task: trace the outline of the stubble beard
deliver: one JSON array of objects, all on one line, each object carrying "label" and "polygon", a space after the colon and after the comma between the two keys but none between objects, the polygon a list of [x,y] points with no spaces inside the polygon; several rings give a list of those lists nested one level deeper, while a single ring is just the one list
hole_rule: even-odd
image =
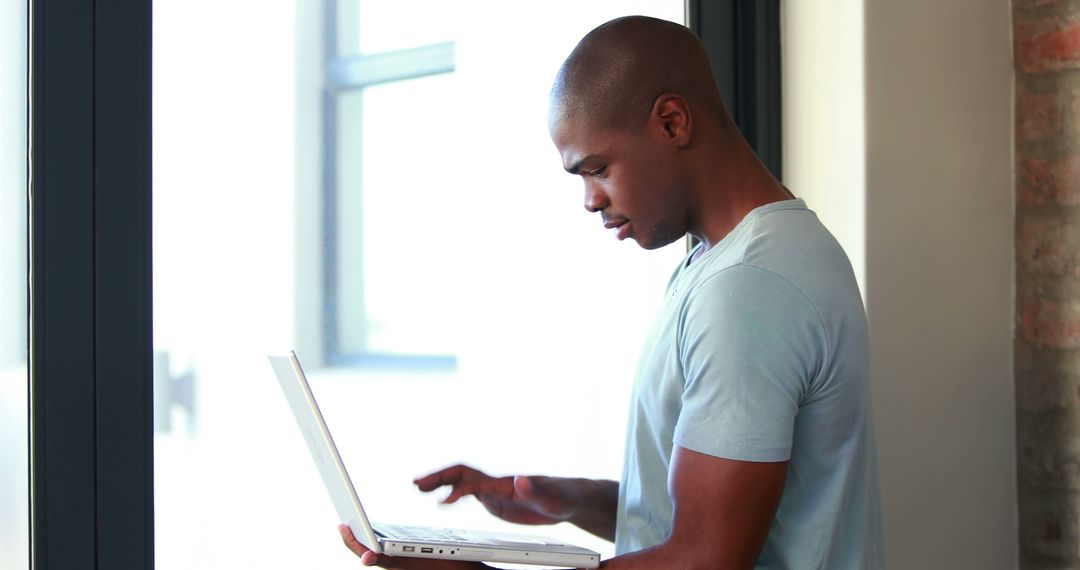
[{"label": "stubble beard", "polygon": [[681,232],[670,222],[666,220],[661,220],[652,227],[650,234],[651,239],[647,243],[638,242],[640,247],[647,250],[652,250],[660,248],[670,244],[685,236],[685,231]]}]

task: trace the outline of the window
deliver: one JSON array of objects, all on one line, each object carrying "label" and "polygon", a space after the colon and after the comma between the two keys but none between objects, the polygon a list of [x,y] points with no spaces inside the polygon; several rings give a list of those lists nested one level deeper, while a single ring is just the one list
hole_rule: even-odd
[{"label": "window", "polygon": [[21,0],[0,0],[0,108],[5,109],[0,115],[0,568],[29,568],[28,402],[27,349],[27,141],[27,3]]},{"label": "window", "polygon": [[[395,3],[367,0],[334,0],[326,3],[326,31],[326,52],[324,120],[325,223],[324,280],[325,355],[331,365],[449,369],[456,366],[452,315],[446,296],[431,294],[431,282],[438,269],[436,259],[453,259],[452,244],[433,240],[422,232],[403,231],[405,225],[438,229],[453,199],[441,182],[453,157],[444,150],[453,144],[452,134],[440,126],[455,112],[452,97],[438,96],[460,88],[456,76],[452,2]],[[424,13],[424,18],[411,17],[409,13]]]},{"label": "window", "polygon": [[[141,2],[82,4],[32,0],[35,15],[63,9],[66,18],[32,18],[33,104],[38,112],[71,120],[36,123],[33,209],[33,299],[76,310],[35,312],[32,343],[52,351],[33,360],[35,432],[52,436],[34,438],[34,506],[35,557],[51,567],[91,567],[156,568],[356,568],[333,531],[334,515],[263,356],[295,345],[307,365],[321,360],[321,304],[324,55],[321,2],[259,3],[228,0],[153,3],[154,343],[159,380],[177,388],[166,402],[149,401],[150,336],[147,245],[149,153],[149,7]],[[628,12],[680,19],[682,3],[647,1],[512,3],[491,1],[454,3],[453,16],[463,23],[454,41],[457,73],[500,79],[488,87],[483,124],[475,113],[457,112],[457,128],[482,126],[483,162],[445,174],[456,181],[455,208],[479,213],[482,223],[460,224],[459,243],[472,245],[480,260],[454,259],[457,274],[497,266],[502,277],[467,280],[456,299],[469,319],[454,331],[488,331],[488,337],[460,336],[457,369],[437,377],[327,367],[312,375],[354,477],[372,494],[368,512],[383,519],[492,529],[492,519],[473,503],[442,510],[407,484],[410,476],[446,461],[465,460],[495,472],[525,471],[614,478],[621,463],[625,386],[637,338],[680,250],[647,254],[609,239],[580,207],[580,184],[561,172],[542,123],[546,94],[555,67],[581,35],[602,21]],[[25,61],[24,13],[3,3],[0,61]],[[361,460],[388,430],[400,445],[387,447],[378,466]],[[0,201],[0,233],[8,246],[7,202]],[[599,314],[590,300],[598,296],[621,312]],[[570,529],[556,527],[544,531],[589,545]],[[91,167],[119,182],[95,188]],[[0,336],[24,330],[23,325],[0,320]],[[0,158],[25,163],[25,144]],[[0,551],[3,567],[25,541],[16,537],[14,549]],[[0,258],[1,277],[24,267]],[[26,305],[2,290],[0,307]],[[273,544],[274,548],[238,548],[236,544]],[[153,438],[153,470],[144,440]],[[20,171],[4,162],[0,177]],[[25,199],[26,178],[16,184]],[[117,363],[136,367],[115,373]]]},{"label": "window", "polygon": [[[682,1],[517,3],[477,1],[423,5],[393,1],[336,3],[338,31],[348,7],[356,14],[355,41],[339,31],[329,58],[322,3],[260,3],[258,26],[250,26],[250,2],[219,0],[209,3],[154,3],[154,341],[158,364],[155,445],[155,556],[159,568],[353,568],[357,563],[334,532],[336,517],[265,357],[296,348],[369,515],[375,520],[509,531],[472,501],[447,510],[409,484],[415,475],[451,462],[467,462],[496,473],[515,471],[617,478],[622,462],[626,409],[637,353],[684,245],[649,252],[614,239],[583,207],[581,181],[565,173],[547,132],[547,94],[558,66],[586,31],[629,10],[682,20]],[[339,311],[335,321],[344,342],[337,361],[326,346],[326,250],[357,256],[337,262],[338,275],[354,280],[337,290],[361,316]],[[419,53],[429,49],[429,73],[364,83],[364,88],[330,88],[338,79]],[[612,547],[574,528],[543,529],[545,533],[608,550]],[[393,354],[394,366],[374,366],[349,357]],[[324,209],[328,177],[338,189],[334,209]],[[425,366],[419,359],[453,357],[453,366]],[[275,544],[273,549],[236,548],[236,544]]]}]

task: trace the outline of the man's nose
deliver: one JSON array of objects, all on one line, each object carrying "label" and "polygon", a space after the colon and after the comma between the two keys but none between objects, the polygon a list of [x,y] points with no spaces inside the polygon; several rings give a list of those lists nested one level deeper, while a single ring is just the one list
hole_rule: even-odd
[{"label": "man's nose", "polygon": [[587,180],[585,183],[584,208],[591,213],[596,213],[605,209],[609,204],[607,197],[601,190],[597,188],[595,184]]}]

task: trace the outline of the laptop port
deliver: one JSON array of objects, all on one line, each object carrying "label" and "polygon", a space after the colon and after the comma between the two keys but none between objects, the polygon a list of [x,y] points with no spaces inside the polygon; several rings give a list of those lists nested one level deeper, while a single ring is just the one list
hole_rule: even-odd
[{"label": "laptop port", "polygon": [[403,552],[414,552],[415,550],[415,546],[402,546]]},{"label": "laptop port", "polygon": [[433,553],[433,548],[431,547],[421,547],[421,553]]}]

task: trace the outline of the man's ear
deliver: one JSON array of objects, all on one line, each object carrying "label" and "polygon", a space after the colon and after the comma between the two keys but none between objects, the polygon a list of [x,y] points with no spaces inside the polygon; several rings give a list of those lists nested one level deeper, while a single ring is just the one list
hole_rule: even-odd
[{"label": "man's ear", "polygon": [[689,105],[685,98],[676,94],[666,93],[661,95],[655,100],[651,116],[651,120],[664,138],[681,148],[689,144],[693,127],[692,118]]}]

